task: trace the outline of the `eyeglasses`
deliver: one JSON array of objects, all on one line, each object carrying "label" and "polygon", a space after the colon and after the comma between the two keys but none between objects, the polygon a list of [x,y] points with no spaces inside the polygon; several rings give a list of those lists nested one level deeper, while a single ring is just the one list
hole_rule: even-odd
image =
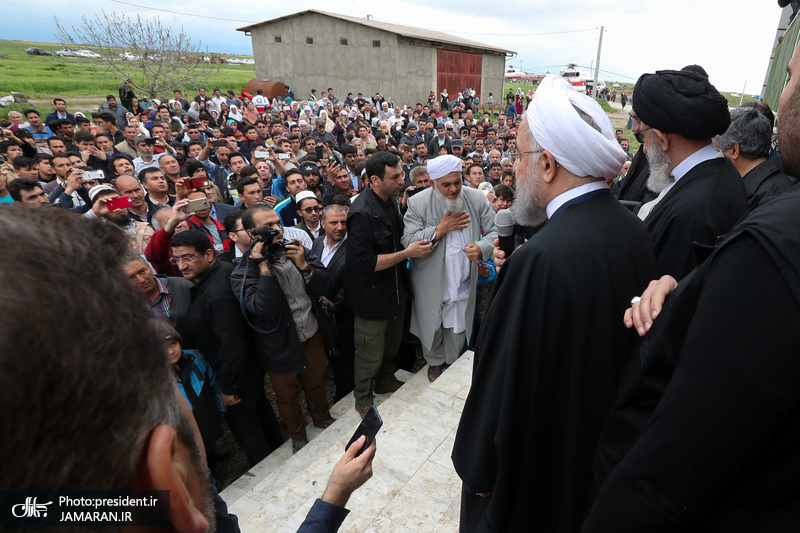
[{"label": "eyeglasses", "polygon": [[178,265],[182,263],[190,263],[197,257],[202,254],[197,253],[193,255],[189,256],[174,257],[170,259],[170,262],[174,265]]},{"label": "eyeglasses", "polygon": [[318,206],[316,207],[312,207],[304,208],[303,211],[308,214],[312,213],[313,212],[322,212],[323,210],[323,208]]},{"label": "eyeglasses", "polygon": [[508,156],[509,162],[513,165],[517,163],[521,158],[521,154],[538,154],[542,151],[519,151],[515,149],[508,152]]}]

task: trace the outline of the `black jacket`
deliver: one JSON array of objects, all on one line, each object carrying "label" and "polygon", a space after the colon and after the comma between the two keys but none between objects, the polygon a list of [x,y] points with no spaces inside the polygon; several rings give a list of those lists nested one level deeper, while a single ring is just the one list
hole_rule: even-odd
[{"label": "black jacket", "polygon": [[[254,342],[259,362],[266,372],[291,373],[308,369],[309,365],[300,342],[287,299],[274,276],[261,276],[257,265],[249,259],[250,251],[248,250],[234,269],[229,281],[228,292],[233,294],[239,308],[238,315],[242,316],[241,307],[243,303],[247,318],[254,330]],[[316,314],[319,295],[328,294],[335,282],[319,260],[310,250],[305,249],[306,260],[313,268],[313,272],[305,285]]]},{"label": "black jacket", "polygon": [[[334,277],[335,284],[328,293],[324,295],[334,303],[338,310],[340,306],[345,306],[344,299],[344,291],[343,286],[345,274],[347,242],[346,238],[338,248],[329,262],[326,268]],[[314,255],[321,259],[324,250],[325,236],[323,235],[314,239],[311,250]]]},{"label": "black jacket", "polygon": [[184,349],[190,347],[199,350],[218,375],[222,393],[228,395],[236,394],[241,384],[248,351],[248,330],[247,325],[240,311],[236,296],[231,292],[230,277],[234,266],[217,261],[191,289],[191,301],[187,314],[176,321],[176,327],[185,341]]},{"label": "black jacket", "polygon": [[[389,254],[402,250],[401,238],[403,229],[402,220],[396,198],[390,198],[388,204],[382,201],[370,188],[358,196],[352,204],[348,214],[348,243],[346,257],[345,293],[349,304],[357,316],[370,320],[388,320],[396,317],[404,294],[407,271],[406,261],[402,261],[392,267],[375,272],[378,255]],[[398,212],[394,223],[385,215],[392,210]]]},{"label": "black jacket", "polygon": [[748,206],[748,210],[752,210],[768,198],[779,195],[792,187],[792,183],[786,175],[781,169],[781,162],[779,158],[770,158],[755,167],[742,177],[747,197]]}]

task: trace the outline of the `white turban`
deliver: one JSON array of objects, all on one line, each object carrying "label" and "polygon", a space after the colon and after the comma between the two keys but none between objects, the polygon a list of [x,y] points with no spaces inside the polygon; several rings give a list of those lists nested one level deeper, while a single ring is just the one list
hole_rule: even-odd
[{"label": "white turban", "polygon": [[431,180],[435,180],[439,179],[450,173],[456,172],[460,173],[462,169],[461,159],[452,155],[446,154],[434,158],[428,161],[426,166]]},{"label": "white turban", "polygon": [[[593,98],[574,90],[566,80],[556,75],[548,75],[541,82],[526,112],[527,121],[532,134],[541,147],[551,152],[558,163],[570,172],[580,177],[608,178],[618,174],[627,156],[615,139],[613,127],[607,115]],[[575,107],[589,115],[601,131],[595,130],[577,114]]]}]

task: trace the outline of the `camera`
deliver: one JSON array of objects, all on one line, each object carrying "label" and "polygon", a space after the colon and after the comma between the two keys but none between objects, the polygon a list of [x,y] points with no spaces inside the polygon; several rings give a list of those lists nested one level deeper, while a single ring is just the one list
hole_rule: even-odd
[{"label": "camera", "polygon": [[280,231],[266,226],[260,226],[251,230],[252,234],[256,237],[252,243],[263,242],[266,244],[262,250],[262,254],[270,264],[277,263],[286,253],[286,245],[294,243],[285,239],[275,240],[275,238],[280,236]]}]

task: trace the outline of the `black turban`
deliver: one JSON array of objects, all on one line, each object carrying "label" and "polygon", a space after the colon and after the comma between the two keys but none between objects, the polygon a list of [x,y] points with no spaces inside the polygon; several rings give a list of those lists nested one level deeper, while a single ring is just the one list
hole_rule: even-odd
[{"label": "black turban", "polygon": [[706,77],[691,71],[658,71],[654,74],[645,74],[640,77],[634,88],[632,104],[636,114],[645,124],[666,133],[676,133],[690,140],[710,139],[725,132],[730,124],[730,116],[727,99],[719,93]]}]

